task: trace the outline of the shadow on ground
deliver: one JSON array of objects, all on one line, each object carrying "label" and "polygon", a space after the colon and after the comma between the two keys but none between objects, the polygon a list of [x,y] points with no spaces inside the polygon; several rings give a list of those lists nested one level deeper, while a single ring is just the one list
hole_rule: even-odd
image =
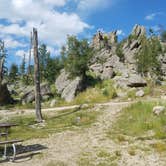
[{"label": "shadow on ground", "polygon": [[[32,144],[34,145],[29,145],[25,146],[19,145],[16,146],[17,152],[16,157],[14,162],[17,163],[24,162],[32,159],[33,157],[34,156],[42,154],[41,151],[46,149],[48,148],[44,146],[39,144]],[[11,157],[12,159],[13,151],[11,146],[10,145],[7,149],[7,155],[9,156],[8,159],[2,159],[1,157],[0,162],[1,163],[8,162],[10,159]],[[0,147],[0,157],[3,156],[3,147]]]}]

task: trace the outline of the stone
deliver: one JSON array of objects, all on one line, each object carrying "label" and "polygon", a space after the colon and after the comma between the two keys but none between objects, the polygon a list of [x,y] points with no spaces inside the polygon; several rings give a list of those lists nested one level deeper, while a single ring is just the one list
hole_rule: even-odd
[{"label": "stone", "polygon": [[50,103],[50,107],[54,107],[57,102],[56,98],[55,100],[54,98]]},{"label": "stone", "polygon": [[73,78],[72,80],[69,76],[69,72],[68,74],[65,70],[62,70],[55,83],[56,88],[58,93],[60,94],[62,98],[66,100],[68,102],[72,101],[74,99],[78,92],[82,90],[83,88],[82,83],[82,79],[79,77]]},{"label": "stone", "polygon": [[166,100],[166,95],[164,95],[162,96],[161,97],[162,100]]},{"label": "stone", "polygon": [[165,112],[165,107],[163,106],[156,106],[154,107],[153,108],[153,113],[156,115],[160,115],[160,114]]},{"label": "stone", "polygon": [[75,79],[71,81],[69,85],[64,89],[61,95],[62,98],[66,100],[64,101],[70,102],[74,99],[80,89],[82,89],[82,86],[81,88],[82,81],[80,77],[76,77]]},{"label": "stone", "polygon": [[43,102],[44,101],[48,101],[50,97],[49,95],[45,95],[43,96],[42,97]]},{"label": "stone", "polygon": [[115,80],[116,87],[126,88],[131,87],[129,88],[138,87],[143,87],[147,86],[147,82],[140,76],[136,74],[130,74],[128,77],[128,78],[123,75],[122,76],[118,76],[114,77],[114,82]]},{"label": "stone", "polygon": [[[26,88],[24,92],[23,90],[23,94],[21,99],[22,103],[33,103],[31,102],[35,101],[35,97],[34,88],[33,86],[29,86],[28,88],[27,86],[27,90]],[[40,88],[41,90],[41,95],[42,99],[47,100],[48,100],[48,98],[52,96],[51,90],[49,84],[45,83],[43,83]]]},{"label": "stone", "polygon": [[128,80],[127,86],[132,87],[143,87],[147,86],[147,82],[139,75],[135,74],[131,74]]},{"label": "stone", "polygon": [[[109,34],[105,33],[98,31],[100,32],[96,32],[98,33],[94,35],[92,42],[92,47],[97,50],[102,49],[104,46],[106,49],[110,49],[112,48],[111,45],[115,44],[117,41],[117,31],[114,31],[110,33]],[[108,40],[105,40],[106,39]]]},{"label": "stone", "polygon": [[144,26],[141,26],[136,24],[133,29],[131,34],[134,36],[138,37],[141,36],[146,35],[146,30]]},{"label": "stone", "polygon": [[113,78],[115,74],[113,70],[113,68],[109,67],[108,68],[104,68],[102,75],[101,73],[101,78],[102,80],[109,79]]},{"label": "stone", "polygon": [[136,97],[143,97],[145,94],[143,90],[140,90],[136,92]]},{"label": "stone", "polygon": [[69,79],[69,74],[64,71],[66,70],[62,69],[60,73],[60,74],[56,80],[55,85],[58,93],[61,94],[63,91],[68,85],[71,81]]},{"label": "stone", "polygon": [[135,40],[131,43],[130,48],[131,50],[139,48],[140,44],[139,44],[138,40]]},{"label": "stone", "polygon": [[117,31],[114,31],[107,35],[108,37],[108,43],[113,44],[117,42]]}]

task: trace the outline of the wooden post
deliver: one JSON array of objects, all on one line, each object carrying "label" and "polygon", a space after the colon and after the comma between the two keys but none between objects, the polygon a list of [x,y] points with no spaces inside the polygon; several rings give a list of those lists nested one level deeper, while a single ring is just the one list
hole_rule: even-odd
[{"label": "wooden post", "polygon": [[38,122],[42,122],[43,120],[42,114],[41,111],[41,100],[40,85],[40,77],[39,64],[38,49],[38,38],[37,29],[33,28],[33,44],[34,60],[34,75],[35,91],[35,100],[36,114],[36,118]]},{"label": "wooden post", "polygon": [[0,61],[0,85],[1,85],[3,78],[3,68],[4,62],[4,58],[1,58]]},{"label": "wooden post", "polygon": [[31,71],[30,67],[31,63],[31,57],[32,45],[32,41],[33,43],[32,39],[33,41],[32,36],[32,31],[30,34],[30,41],[29,54],[29,59],[28,70],[28,74],[31,75]]}]

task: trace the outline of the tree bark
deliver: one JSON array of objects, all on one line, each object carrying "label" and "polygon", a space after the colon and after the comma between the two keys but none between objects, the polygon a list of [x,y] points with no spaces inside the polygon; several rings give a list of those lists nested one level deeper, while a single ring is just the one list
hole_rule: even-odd
[{"label": "tree bark", "polygon": [[33,43],[34,59],[34,75],[35,91],[35,100],[36,114],[36,118],[38,122],[42,122],[43,120],[42,114],[41,111],[41,100],[40,85],[40,78],[39,63],[38,48],[38,38],[37,29],[33,28]]},{"label": "tree bark", "polygon": [[32,41],[33,43],[32,38],[32,31],[30,34],[30,41],[29,54],[29,59],[28,70],[28,74],[31,75],[31,67],[30,69],[31,65],[31,57],[32,45]]},{"label": "tree bark", "polygon": [[1,85],[3,78],[3,69],[4,59],[3,57],[0,61],[0,85]]}]

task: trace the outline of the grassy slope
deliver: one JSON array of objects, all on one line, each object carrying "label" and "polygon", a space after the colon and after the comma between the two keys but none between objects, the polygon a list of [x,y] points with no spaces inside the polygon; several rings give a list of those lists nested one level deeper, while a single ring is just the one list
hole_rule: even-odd
[{"label": "grassy slope", "polygon": [[[24,115],[15,117],[9,120],[11,122],[18,124],[18,126],[17,127],[13,127],[10,131],[10,137],[13,138],[17,138],[26,140],[27,139],[41,138],[45,138],[54,133],[59,132],[66,130],[71,130],[76,128],[80,129],[84,127],[87,127],[93,123],[96,119],[99,114],[97,111],[94,111],[90,109],[86,110],[81,110],[77,109],[75,110],[61,111],[61,112],[53,114],[54,115],[49,116],[49,114],[44,116],[45,121],[44,125],[36,124],[35,120],[34,119],[34,115]],[[77,120],[79,116],[80,120]]]}]

